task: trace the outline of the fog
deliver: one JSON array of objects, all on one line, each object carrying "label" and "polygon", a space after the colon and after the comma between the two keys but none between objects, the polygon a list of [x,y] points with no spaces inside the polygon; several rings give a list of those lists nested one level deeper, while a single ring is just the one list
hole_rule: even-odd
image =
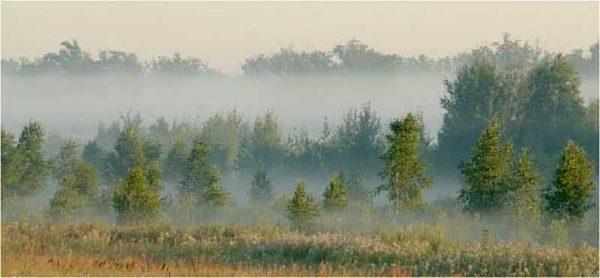
[{"label": "fog", "polygon": [[57,133],[63,136],[73,136],[90,139],[94,136],[99,122],[107,123],[118,119],[119,115],[129,111],[140,113],[146,123],[163,116],[169,119],[204,119],[218,112],[236,109],[249,121],[271,109],[275,111],[282,125],[284,134],[292,128],[305,128],[311,136],[319,136],[325,118],[332,124],[336,124],[348,110],[369,102],[385,123],[390,119],[411,112],[422,113],[427,132],[434,136],[441,123],[443,112],[440,105],[440,98],[444,93],[443,79],[452,77],[439,74],[408,74],[410,75],[362,76],[345,77],[335,76],[298,77],[290,79],[235,77],[195,78],[175,77],[97,75],[91,76],[52,76],[28,77],[2,76],[2,110],[3,125],[11,130],[18,130],[30,118],[41,120],[49,134]]}]

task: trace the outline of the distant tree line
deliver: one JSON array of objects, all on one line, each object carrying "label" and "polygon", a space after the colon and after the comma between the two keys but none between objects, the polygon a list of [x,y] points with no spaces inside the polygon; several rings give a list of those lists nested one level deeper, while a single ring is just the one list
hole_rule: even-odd
[{"label": "distant tree line", "polygon": [[[284,48],[270,55],[262,54],[251,56],[241,63],[241,68],[246,76],[269,76],[283,78],[306,75],[339,74],[393,74],[416,73],[455,73],[466,65],[476,60],[487,59],[504,70],[529,69],[544,57],[550,54],[529,43],[511,39],[509,34],[505,34],[501,41],[453,56],[436,59],[422,55],[415,57],[408,57],[380,52],[355,39],[335,46],[330,50],[322,50],[308,51],[296,50],[292,47]],[[93,74],[104,73],[127,74],[167,74],[181,76],[210,76],[219,75],[219,71],[211,67],[199,58],[185,57],[177,53],[169,57],[159,57],[147,62],[142,61],[133,53],[111,50],[102,51],[95,57],[81,48],[76,40],[62,42],[60,50],[56,53],[52,52],[33,60],[24,58],[16,59],[12,58],[2,59],[2,74],[28,76],[48,73],[61,74]],[[586,55],[580,48],[564,56],[583,77],[598,78],[598,43],[596,42],[589,49],[590,54]]]}]

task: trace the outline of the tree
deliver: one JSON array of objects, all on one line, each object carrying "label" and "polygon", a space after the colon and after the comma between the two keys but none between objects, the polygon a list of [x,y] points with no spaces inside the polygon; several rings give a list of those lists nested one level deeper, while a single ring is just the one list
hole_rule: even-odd
[{"label": "tree", "polygon": [[87,141],[89,142],[84,146],[82,156],[83,160],[92,165],[98,169],[101,169],[105,167],[104,163],[105,161],[106,152],[99,145],[95,139],[91,141]]},{"label": "tree", "polygon": [[217,74],[216,70],[210,67],[200,59],[189,57],[183,58],[179,53],[175,53],[172,57],[159,57],[153,61],[149,64],[149,68],[150,72],[156,74],[175,75],[198,76],[211,76]]},{"label": "tree", "polygon": [[281,166],[284,150],[283,140],[278,120],[274,111],[269,110],[265,115],[257,118],[254,123],[250,137],[249,148],[249,157],[246,157],[247,161],[244,164],[250,169],[255,169],[256,161],[261,161],[268,169],[275,169]]},{"label": "tree", "polygon": [[488,213],[500,211],[504,206],[511,191],[510,185],[507,181],[507,177],[510,172],[512,149],[512,143],[503,143],[499,120],[494,118],[481,134],[474,147],[472,156],[468,161],[460,163],[459,168],[464,178],[465,186],[459,191],[459,199],[464,205],[465,211],[476,213]]},{"label": "tree", "polygon": [[25,166],[20,172],[19,179],[15,188],[17,196],[30,196],[41,191],[43,187],[46,178],[49,172],[49,166],[47,161],[45,161],[42,148],[44,133],[41,124],[36,121],[30,121],[23,129],[21,133],[17,147],[17,151],[19,152]]},{"label": "tree", "polygon": [[404,208],[412,208],[421,204],[423,197],[423,191],[433,185],[433,179],[426,174],[425,164],[421,158],[421,150],[420,131],[421,125],[417,117],[410,113],[401,120],[394,120],[390,125],[390,129],[391,133],[386,135],[386,139],[389,145],[388,149],[381,158],[383,161],[383,168],[380,174],[381,178],[387,181],[375,189],[377,193],[387,191],[389,200],[392,201],[397,209]]},{"label": "tree", "polygon": [[25,166],[24,161],[17,147],[15,140],[14,135],[2,128],[1,133],[1,175],[2,193],[2,197],[8,197],[16,195],[19,191],[18,189],[20,176],[22,171]]},{"label": "tree", "polygon": [[[546,59],[533,69],[527,77],[526,85],[529,97],[523,108],[524,114],[520,124],[520,129],[517,137],[519,145],[529,147],[539,160],[543,168],[549,168],[561,149],[564,142],[578,134],[579,123],[584,122],[585,112],[579,89],[580,81],[577,73],[566,59],[561,54],[554,57]],[[597,142],[593,145],[597,147]]]},{"label": "tree", "polygon": [[[374,172],[377,166],[381,145],[378,141],[378,135],[381,128],[380,119],[372,108],[370,103],[366,103],[361,106],[360,110],[351,109],[345,116],[341,125],[339,126],[335,135],[335,140],[334,144],[338,151],[340,157],[330,157],[331,162],[340,163],[334,166],[341,169],[358,169],[357,165],[361,165],[361,173],[365,174]],[[366,166],[371,164],[371,167]]]},{"label": "tree", "polygon": [[352,171],[346,181],[348,195],[348,199],[351,204],[365,204],[371,202],[371,197],[367,188],[365,188],[363,181],[359,174],[355,171]]},{"label": "tree", "polygon": [[443,122],[438,135],[438,145],[436,154],[439,170],[448,170],[445,165],[453,165],[468,158],[468,148],[474,144],[478,136],[492,118],[497,118],[503,126],[507,126],[516,115],[518,99],[514,82],[507,81],[520,78],[517,76],[507,76],[505,72],[499,71],[489,60],[476,60],[461,70],[454,81],[445,81],[447,95],[441,99],[442,106],[446,111],[443,118]]},{"label": "tree", "polygon": [[143,169],[139,167],[130,169],[125,179],[121,184],[113,196],[113,206],[118,216],[119,223],[136,223],[154,219],[160,214],[160,198],[158,193],[150,187],[146,180],[145,174]]},{"label": "tree", "polygon": [[169,180],[180,180],[185,169],[188,152],[188,145],[185,138],[181,135],[176,135],[173,140],[173,144],[167,154],[164,164],[165,174],[165,178]]},{"label": "tree", "polygon": [[58,188],[54,196],[50,201],[49,215],[53,218],[58,219],[70,217],[79,209],[86,205],[90,200],[96,196],[99,186],[99,181],[98,174],[95,168],[84,162],[80,157],[75,157],[72,163],[73,168],[59,177],[58,184]]},{"label": "tree", "polygon": [[343,174],[339,172],[334,174],[325,190],[323,194],[324,199],[323,204],[325,209],[331,211],[337,211],[342,210],[346,208],[348,204],[347,191]]},{"label": "tree", "polygon": [[537,193],[537,188],[540,182],[539,174],[536,172],[532,156],[527,149],[523,149],[517,159],[514,161],[509,179],[509,183],[511,188],[511,192],[508,198],[508,207],[509,211],[519,222],[523,223],[532,222],[539,218],[540,214],[540,208]]},{"label": "tree", "polygon": [[254,178],[251,184],[251,188],[249,193],[251,202],[269,202],[273,200],[273,187],[270,181],[267,177],[266,171],[264,166],[261,162],[257,171],[254,176]]},{"label": "tree", "polygon": [[118,138],[114,146],[114,151],[110,153],[107,157],[109,167],[106,174],[110,181],[115,182],[126,175],[130,169],[143,166],[145,162],[145,156],[144,143],[141,137],[141,119],[138,114],[135,118],[128,115],[123,117],[122,116],[123,125]]},{"label": "tree", "polygon": [[553,183],[545,191],[543,195],[545,203],[545,210],[551,217],[559,219],[576,220],[581,220],[587,211],[593,207],[592,197],[595,187],[591,177],[593,172],[593,162],[589,161],[585,152],[582,148],[576,145],[573,141],[569,140],[566,146],[563,150],[557,167],[554,173]]},{"label": "tree", "polygon": [[194,142],[192,150],[188,157],[183,179],[180,183],[179,191],[183,198],[192,197],[197,204],[205,204],[209,206],[223,206],[228,198],[228,194],[220,184],[220,174],[218,170],[210,161],[211,152],[208,146],[200,136],[194,140]]},{"label": "tree", "polygon": [[287,216],[291,223],[292,229],[299,230],[310,230],[314,225],[314,220],[318,215],[317,208],[310,194],[306,191],[306,187],[303,181],[297,183],[295,191],[293,197],[288,201],[287,208]]}]

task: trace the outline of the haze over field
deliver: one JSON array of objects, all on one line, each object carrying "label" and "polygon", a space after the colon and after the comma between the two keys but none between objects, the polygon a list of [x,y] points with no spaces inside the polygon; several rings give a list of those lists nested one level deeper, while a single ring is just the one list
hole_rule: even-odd
[{"label": "haze over field", "polygon": [[2,237],[2,276],[37,275],[100,276],[252,276],[599,276],[598,256],[599,60],[599,2],[77,2],[1,2]]}]

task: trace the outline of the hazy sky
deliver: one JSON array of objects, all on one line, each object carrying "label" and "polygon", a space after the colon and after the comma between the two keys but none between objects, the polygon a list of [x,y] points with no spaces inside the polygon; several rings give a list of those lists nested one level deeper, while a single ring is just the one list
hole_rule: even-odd
[{"label": "hazy sky", "polygon": [[374,48],[404,55],[425,54],[436,57],[452,54],[500,39],[503,32],[508,32],[517,38],[538,41],[541,46],[552,51],[569,51],[574,48],[588,47],[598,36],[598,2],[504,2],[438,2],[432,3],[404,2],[212,2],[35,2],[1,2],[2,57],[39,56],[46,52],[57,50],[59,41],[76,38],[84,48],[94,54],[103,49],[114,49],[137,53],[145,60],[157,55],[168,55],[174,52],[200,57],[225,73],[239,73],[239,63],[252,54],[273,52],[279,48],[292,44],[299,49],[329,49],[335,44],[358,38]]}]

